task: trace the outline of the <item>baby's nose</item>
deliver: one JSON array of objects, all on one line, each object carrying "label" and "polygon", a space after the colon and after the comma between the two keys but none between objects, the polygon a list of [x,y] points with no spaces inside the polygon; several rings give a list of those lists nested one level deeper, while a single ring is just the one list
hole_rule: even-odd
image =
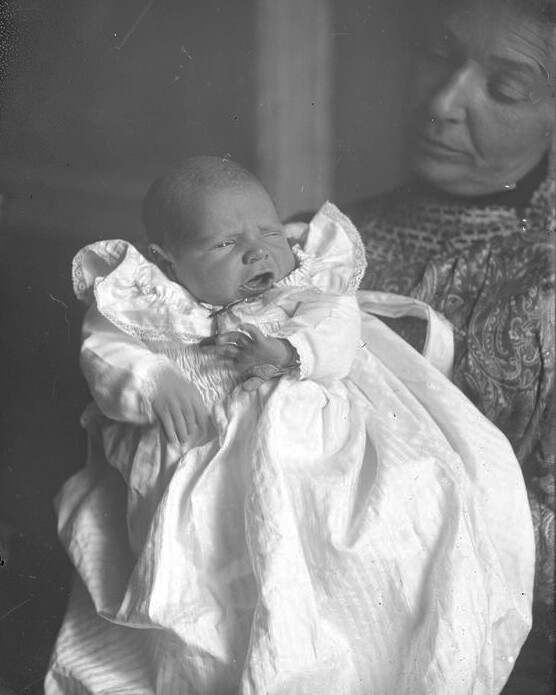
[{"label": "baby's nose", "polygon": [[268,252],[260,245],[255,245],[248,248],[245,252],[243,256],[243,262],[246,264],[251,264],[256,262],[262,260],[268,256]]}]

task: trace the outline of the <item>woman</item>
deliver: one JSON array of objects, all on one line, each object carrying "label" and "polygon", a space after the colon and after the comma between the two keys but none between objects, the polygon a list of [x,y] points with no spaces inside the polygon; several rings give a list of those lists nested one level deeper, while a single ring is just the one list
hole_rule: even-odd
[{"label": "woman", "polygon": [[[526,479],[536,531],[537,550],[534,631],[554,636],[552,623],[554,520],[554,233],[556,229],[554,162],[549,158],[555,131],[554,68],[556,24],[555,0],[456,0],[431,7],[423,15],[429,24],[420,33],[409,107],[410,156],[414,177],[409,184],[373,200],[361,201],[346,209],[365,239],[370,264],[362,287],[410,294],[433,305],[454,323],[457,349],[453,380],[508,437],[516,450]],[[412,341],[419,340],[414,326],[407,334]]]}]

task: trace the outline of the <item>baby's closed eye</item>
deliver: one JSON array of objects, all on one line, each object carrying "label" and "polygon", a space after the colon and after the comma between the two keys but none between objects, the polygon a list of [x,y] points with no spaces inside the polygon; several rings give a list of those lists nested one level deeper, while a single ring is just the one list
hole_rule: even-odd
[{"label": "baby's closed eye", "polygon": [[210,248],[215,249],[223,249],[228,247],[234,244],[235,243],[235,239],[227,239],[219,242]]}]

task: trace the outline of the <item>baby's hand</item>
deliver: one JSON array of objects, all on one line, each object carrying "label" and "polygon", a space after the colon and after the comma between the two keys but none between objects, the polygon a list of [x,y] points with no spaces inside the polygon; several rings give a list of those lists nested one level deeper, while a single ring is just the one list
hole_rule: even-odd
[{"label": "baby's hand", "polygon": [[158,375],[156,394],[152,401],[152,409],[168,441],[173,444],[182,445],[205,433],[208,419],[207,411],[197,388],[177,372],[173,370],[165,370]]},{"label": "baby's hand", "polygon": [[247,377],[256,375],[259,379],[264,380],[277,376],[280,370],[287,368],[295,363],[296,354],[295,350],[287,340],[265,336],[254,326],[245,324],[240,326],[238,330],[218,335],[215,341],[217,353],[223,357],[233,360],[240,371]]}]

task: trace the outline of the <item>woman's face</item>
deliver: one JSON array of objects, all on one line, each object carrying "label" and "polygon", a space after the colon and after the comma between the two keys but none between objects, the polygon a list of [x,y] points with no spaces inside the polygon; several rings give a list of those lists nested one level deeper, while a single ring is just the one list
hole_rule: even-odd
[{"label": "woman's face", "polygon": [[509,10],[498,3],[473,2],[436,20],[434,26],[429,26],[419,51],[411,92],[410,108],[411,160],[414,171],[430,183],[447,192],[463,195],[477,195],[494,192],[510,187],[538,163],[549,146],[554,126],[554,99],[547,70],[551,65],[551,27]]}]

